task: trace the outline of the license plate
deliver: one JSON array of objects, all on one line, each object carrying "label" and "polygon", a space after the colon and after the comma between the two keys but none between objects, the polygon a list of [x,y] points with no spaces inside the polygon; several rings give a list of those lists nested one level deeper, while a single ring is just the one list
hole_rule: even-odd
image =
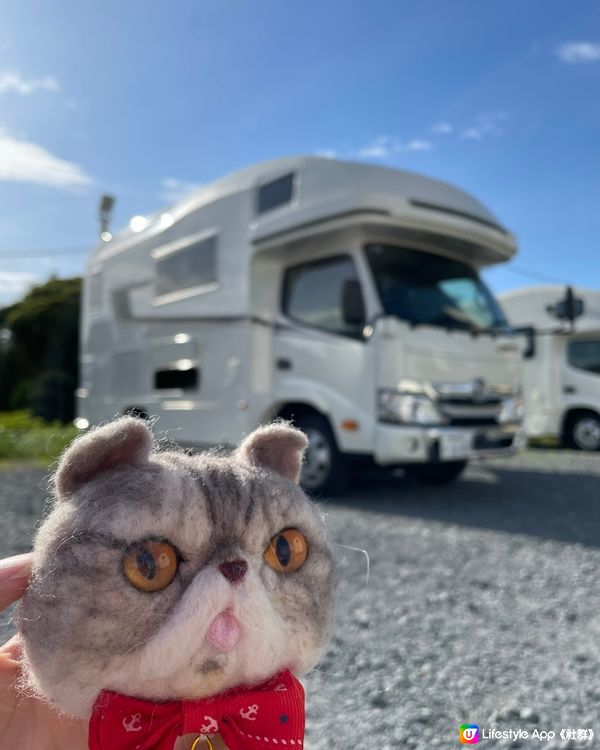
[{"label": "license plate", "polygon": [[471,454],[473,438],[472,433],[466,432],[445,432],[440,434],[440,458],[443,460],[451,460],[468,458]]}]

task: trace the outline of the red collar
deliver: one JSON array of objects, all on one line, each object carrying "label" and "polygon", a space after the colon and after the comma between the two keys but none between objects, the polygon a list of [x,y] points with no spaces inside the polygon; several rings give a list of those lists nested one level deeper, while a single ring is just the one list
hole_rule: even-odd
[{"label": "red collar", "polygon": [[218,696],[194,701],[151,702],[108,691],[101,692],[95,703],[89,725],[89,750],[172,750],[177,737],[192,733],[205,734],[220,733],[229,750],[264,750],[268,748],[303,748],[305,718],[304,711],[304,691],[300,682],[288,671],[284,671],[260,685],[235,688]]}]

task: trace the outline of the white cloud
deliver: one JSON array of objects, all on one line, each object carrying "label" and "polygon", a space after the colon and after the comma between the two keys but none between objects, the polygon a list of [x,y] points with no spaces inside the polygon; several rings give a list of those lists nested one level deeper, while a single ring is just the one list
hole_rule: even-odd
[{"label": "white cloud", "polygon": [[363,147],[359,148],[356,153],[359,158],[376,159],[383,159],[390,155],[391,151],[395,150],[395,143],[387,136],[380,136]]},{"label": "white cloud", "polygon": [[453,133],[453,127],[450,123],[446,122],[440,122],[432,126],[430,130],[432,134],[439,135],[447,135]]},{"label": "white cloud", "polygon": [[504,134],[504,125],[509,118],[508,112],[501,110],[497,111],[484,112],[477,115],[475,126],[483,135],[494,136],[500,136]]},{"label": "white cloud", "polygon": [[581,42],[568,42],[561,45],[556,49],[556,53],[559,59],[564,62],[570,64],[575,64],[588,63],[600,61],[600,42],[579,41]]},{"label": "white cloud", "polygon": [[357,155],[362,158],[372,158],[377,159],[384,158],[389,155],[389,151],[386,146],[380,145],[371,145],[362,148],[358,150]]},{"label": "white cloud", "polygon": [[464,139],[475,140],[482,140],[483,136],[482,132],[478,128],[472,127],[463,131],[460,137]]},{"label": "white cloud", "polygon": [[323,157],[321,158],[335,159],[337,155],[336,151],[332,149],[323,149],[316,152],[316,156]]},{"label": "white cloud", "polygon": [[419,139],[414,139],[405,144],[404,149],[408,151],[428,151],[432,149],[433,145],[430,141]]},{"label": "white cloud", "polygon": [[505,124],[510,118],[509,112],[503,110],[499,110],[480,113],[477,117],[473,125],[463,130],[460,137],[469,140],[480,141],[488,137],[500,137],[505,134]]},{"label": "white cloud", "polygon": [[29,95],[37,91],[42,90],[53,92],[60,92],[60,83],[52,76],[47,76],[37,79],[25,79],[18,73],[14,71],[0,72],[0,94],[11,92],[17,93],[21,95]]},{"label": "white cloud", "polygon": [[417,138],[404,142],[395,137],[381,135],[370,143],[356,151],[354,155],[360,158],[382,160],[397,154],[412,152],[427,151],[433,149],[434,145],[431,141]]},{"label": "white cloud", "polygon": [[204,186],[200,183],[185,181],[170,177],[162,179],[162,187],[163,189],[160,196],[162,200],[171,203],[176,203],[186,198],[193,192]]},{"label": "white cloud", "polygon": [[10,304],[14,301],[19,299],[27,292],[30,287],[38,281],[34,274],[26,272],[20,272],[0,271],[0,305],[3,306]]},{"label": "white cloud", "polygon": [[11,137],[7,132],[0,129],[0,181],[24,182],[42,184],[60,188],[76,187],[90,184],[92,180],[79,165],[59,158],[55,156],[41,146],[32,142]]}]

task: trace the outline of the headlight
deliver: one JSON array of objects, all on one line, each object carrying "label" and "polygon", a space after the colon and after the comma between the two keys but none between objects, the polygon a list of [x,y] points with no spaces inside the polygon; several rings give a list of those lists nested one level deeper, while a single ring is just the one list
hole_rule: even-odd
[{"label": "headlight", "polygon": [[378,417],[380,421],[409,424],[432,425],[439,425],[447,422],[432,399],[428,395],[401,392],[389,390],[380,390],[378,394]]},{"label": "headlight", "polygon": [[523,400],[519,397],[515,396],[507,398],[503,401],[502,407],[498,419],[499,423],[519,422],[523,419],[524,413],[524,407]]}]

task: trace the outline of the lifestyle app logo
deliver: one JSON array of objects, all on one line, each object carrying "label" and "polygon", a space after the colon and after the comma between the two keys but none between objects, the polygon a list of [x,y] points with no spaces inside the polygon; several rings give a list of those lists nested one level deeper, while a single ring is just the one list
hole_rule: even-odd
[{"label": "lifestyle app logo", "polygon": [[459,726],[459,737],[461,744],[478,744],[479,740],[479,729],[478,725],[474,724],[464,724]]}]

